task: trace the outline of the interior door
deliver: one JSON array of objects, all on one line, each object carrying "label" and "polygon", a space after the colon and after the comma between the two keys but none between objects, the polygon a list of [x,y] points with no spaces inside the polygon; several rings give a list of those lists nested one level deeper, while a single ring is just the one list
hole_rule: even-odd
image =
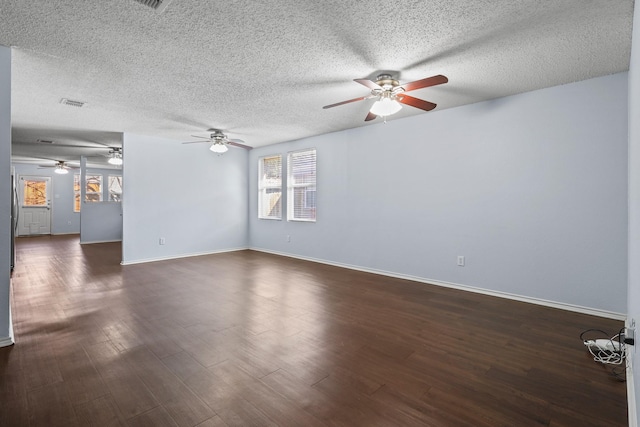
[{"label": "interior door", "polygon": [[51,178],[38,176],[20,176],[18,184],[18,221],[17,234],[20,236],[30,235],[51,234]]}]

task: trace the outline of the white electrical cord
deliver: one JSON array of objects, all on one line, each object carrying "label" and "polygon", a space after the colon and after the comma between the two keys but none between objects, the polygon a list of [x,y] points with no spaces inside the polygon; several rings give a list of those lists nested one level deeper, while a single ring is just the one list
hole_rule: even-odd
[{"label": "white electrical cord", "polygon": [[620,338],[620,334],[617,334],[608,339],[592,339],[583,341],[596,362],[608,364],[620,365],[625,360],[626,354],[626,347],[624,343]]}]

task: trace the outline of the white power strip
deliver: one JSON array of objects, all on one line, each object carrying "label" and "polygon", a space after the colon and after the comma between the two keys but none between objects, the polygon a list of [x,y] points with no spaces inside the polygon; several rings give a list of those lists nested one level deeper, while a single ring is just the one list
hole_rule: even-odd
[{"label": "white power strip", "polygon": [[596,347],[601,350],[609,351],[614,352],[623,352],[624,348],[621,343],[615,340],[605,339],[598,339],[594,340],[588,340],[584,341],[584,344],[589,347]]},{"label": "white power strip", "polygon": [[622,363],[625,358],[626,352],[625,344],[613,339],[597,339],[595,340],[585,340],[584,343],[594,358],[595,361],[605,364],[614,364],[618,365]]}]

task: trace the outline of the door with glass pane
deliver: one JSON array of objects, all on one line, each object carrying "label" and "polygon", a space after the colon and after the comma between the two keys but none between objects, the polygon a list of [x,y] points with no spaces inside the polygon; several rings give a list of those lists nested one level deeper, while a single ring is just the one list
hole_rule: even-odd
[{"label": "door with glass pane", "polygon": [[25,176],[20,176],[18,186],[18,205],[19,209],[17,233],[20,236],[30,235],[51,234],[51,177]]}]

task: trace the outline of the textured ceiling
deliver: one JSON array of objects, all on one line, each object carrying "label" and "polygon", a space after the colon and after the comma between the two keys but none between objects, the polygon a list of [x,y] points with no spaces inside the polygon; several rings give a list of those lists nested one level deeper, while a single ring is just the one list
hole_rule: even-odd
[{"label": "textured ceiling", "polygon": [[[356,78],[373,78],[382,71],[390,71],[403,83],[442,73],[449,78],[449,84],[413,91],[411,95],[437,103],[436,112],[426,112],[407,106],[390,120],[417,114],[433,114],[442,109],[628,70],[630,52],[633,0],[449,0],[343,1],[291,0],[233,1],[171,0],[162,14],[133,0],[101,1],[55,0],[0,0],[0,44],[12,47],[12,98],[13,154],[17,156],[54,156],[37,139],[55,140],[55,144],[94,146],[86,152],[94,156],[102,145],[120,146],[122,131],[187,141],[194,135],[206,136],[208,128],[224,128],[230,138],[239,138],[254,147],[380,122],[364,122],[371,100],[323,110],[321,106],[369,94],[366,88],[352,81]],[[60,104],[61,97],[87,102],[81,109]]]}]

